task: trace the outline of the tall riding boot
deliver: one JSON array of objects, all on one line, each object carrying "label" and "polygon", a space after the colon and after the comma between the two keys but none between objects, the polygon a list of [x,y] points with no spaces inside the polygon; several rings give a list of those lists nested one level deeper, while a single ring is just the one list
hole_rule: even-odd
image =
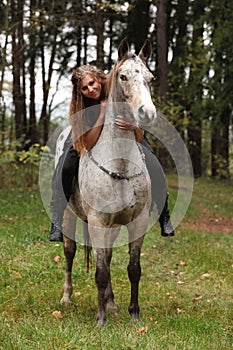
[{"label": "tall riding boot", "polygon": [[64,241],[63,240],[62,227],[63,221],[63,217],[64,213],[67,203],[65,199],[60,197],[61,198],[56,198],[56,200],[52,199],[51,206],[52,217],[52,221],[49,240],[51,241],[60,242]]},{"label": "tall riding boot", "polygon": [[168,195],[167,193],[165,204],[160,216],[159,221],[161,229],[161,235],[164,237],[170,237],[175,235],[175,234],[170,218],[169,210],[168,205]]}]

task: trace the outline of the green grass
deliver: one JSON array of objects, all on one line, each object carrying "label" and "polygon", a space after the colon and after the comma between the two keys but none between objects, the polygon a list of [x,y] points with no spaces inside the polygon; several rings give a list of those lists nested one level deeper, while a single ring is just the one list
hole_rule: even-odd
[{"label": "green grass", "polygon": [[[129,282],[127,276],[128,255],[126,246],[115,248],[112,263],[112,279],[115,297],[120,310],[119,315],[109,314],[107,324],[103,329],[96,326],[95,318],[97,309],[97,295],[94,279],[95,270],[94,266],[88,275],[85,271],[85,267],[82,247],[77,250],[73,274],[74,290],[72,299],[73,303],[67,307],[60,305],[61,291],[63,285],[65,260],[63,254],[62,244],[56,244],[48,242],[48,233],[50,221],[42,205],[37,187],[29,188],[24,185],[24,181],[18,175],[18,181],[7,181],[8,185],[1,189],[0,256],[1,269],[0,310],[0,349],[6,350],[17,349],[21,350],[36,349],[45,350],[60,349],[64,350],[89,349],[113,350],[126,349],[188,349],[208,350],[233,349],[233,234],[199,232],[180,225],[176,230],[175,239],[165,239],[161,237],[157,226],[146,236],[141,257],[142,275],[140,286],[140,322],[133,324],[127,311],[130,295]],[[199,203],[217,216],[232,217],[232,181],[222,182],[205,179],[195,181],[194,193],[187,217],[201,219]],[[53,311],[60,311],[61,319],[53,315]],[[53,261],[56,256],[62,257],[58,262]],[[171,192],[171,200],[176,192]]]}]

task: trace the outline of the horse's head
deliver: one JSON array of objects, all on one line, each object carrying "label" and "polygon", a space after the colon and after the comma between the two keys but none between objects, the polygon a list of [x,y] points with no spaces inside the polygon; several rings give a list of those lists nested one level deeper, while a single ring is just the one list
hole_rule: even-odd
[{"label": "horse's head", "polygon": [[151,125],[157,116],[155,107],[151,99],[150,88],[153,77],[146,64],[151,54],[151,45],[148,40],[145,42],[138,55],[130,53],[128,43],[126,39],[123,39],[118,49],[118,61],[115,66],[114,71],[114,79],[112,93],[112,98],[113,102],[121,102],[126,103],[129,107],[129,114],[131,121],[141,128]]}]

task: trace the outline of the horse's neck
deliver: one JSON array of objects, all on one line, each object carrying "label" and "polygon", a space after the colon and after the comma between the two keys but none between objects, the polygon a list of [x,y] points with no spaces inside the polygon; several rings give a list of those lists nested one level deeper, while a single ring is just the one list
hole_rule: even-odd
[{"label": "horse's neck", "polygon": [[103,127],[100,138],[102,140],[100,141],[109,139],[113,140],[114,139],[128,139],[136,141],[135,140],[135,135],[133,131],[131,130],[123,130],[119,128],[116,124],[114,120],[111,120],[107,119],[104,124]]},{"label": "horse's neck", "polygon": [[118,104],[120,103],[113,103],[109,100],[105,115],[105,120],[101,134],[101,138],[102,140],[111,139],[117,139],[119,138],[124,139],[135,140],[135,135],[133,130],[123,130],[118,127],[115,122],[115,120],[118,115],[122,115],[122,113],[118,108]]},{"label": "horse's neck", "polygon": [[129,165],[129,160],[136,164],[141,162],[141,155],[138,148],[135,138],[135,134],[133,130],[123,130],[118,127],[115,122],[115,119],[118,114],[116,110],[112,110],[108,109],[105,115],[105,120],[101,134],[93,150],[93,154],[96,158],[101,164],[105,164],[109,162],[109,160],[113,160],[114,163],[113,170],[126,171]]}]

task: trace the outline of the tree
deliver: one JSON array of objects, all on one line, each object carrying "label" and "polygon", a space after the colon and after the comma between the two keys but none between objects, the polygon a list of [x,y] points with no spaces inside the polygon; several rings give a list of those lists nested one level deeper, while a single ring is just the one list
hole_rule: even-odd
[{"label": "tree", "polygon": [[127,33],[128,41],[132,44],[134,44],[136,54],[137,53],[138,53],[148,36],[149,29],[150,23],[150,17],[149,13],[150,5],[150,1],[148,0],[143,1],[139,0],[133,0],[130,2],[131,8],[128,14],[128,22]]},{"label": "tree", "polygon": [[205,116],[203,101],[204,95],[203,83],[206,72],[206,68],[205,67],[207,54],[204,47],[203,38],[203,32],[204,30],[203,25],[204,5],[202,0],[197,0],[192,3],[192,11],[191,16],[193,25],[190,49],[190,57],[189,59],[190,63],[189,67],[190,69],[188,83],[186,89],[186,97],[187,101],[186,106],[188,122],[187,129],[187,142],[188,148],[192,161],[194,176],[199,178],[202,174],[202,166],[201,162],[202,148],[202,122]]},{"label": "tree", "polygon": [[168,54],[167,31],[166,14],[167,10],[167,0],[156,0],[157,12],[157,27],[156,34],[157,42],[157,67],[159,83],[159,95],[162,101],[165,102],[168,96]]},{"label": "tree", "polygon": [[224,179],[229,177],[229,131],[232,113],[233,89],[232,75],[233,73],[233,48],[231,39],[233,27],[233,6],[232,2],[216,0],[212,0],[210,3],[210,10],[207,15],[207,19],[210,24],[212,47],[209,64],[209,68],[212,72],[209,82],[208,107],[210,111],[210,116],[212,120],[211,127],[212,132],[211,139],[212,169],[212,176],[219,176]]},{"label": "tree", "polygon": [[9,22],[10,0],[8,0],[4,6],[3,2],[0,6],[0,18],[1,18],[0,22],[1,32],[5,34],[5,38],[3,46],[0,46],[0,65],[1,69],[0,82],[0,106],[1,114],[0,112],[1,134],[1,146],[3,150],[5,146],[5,127],[6,129],[5,120],[6,104],[4,100],[3,91],[3,87],[6,69],[7,67],[7,47],[10,33]]},{"label": "tree", "polygon": [[29,117],[28,136],[32,144],[37,143],[39,142],[36,118],[35,95],[35,78],[36,56],[37,58],[36,49],[36,24],[37,24],[35,15],[36,5],[36,0],[30,0],[30,24],[29,31],[30,53],[29,71],[30,87],[30,100]]},{"label": "tree", "polygon": [[[12,27],[12,55],[13,77],[13,102],[15,110],[15,128],[16,140],[21,143],[26,140],[27,122],[26,112],[25,91],[25,80],[23,79],[25,70],[25,59],[24,52],[25,46],[24,37],[23,22],[24,0],[11,0],[11,13],[13,26]],[[18,145],[19,149],[22,147]]]}]

